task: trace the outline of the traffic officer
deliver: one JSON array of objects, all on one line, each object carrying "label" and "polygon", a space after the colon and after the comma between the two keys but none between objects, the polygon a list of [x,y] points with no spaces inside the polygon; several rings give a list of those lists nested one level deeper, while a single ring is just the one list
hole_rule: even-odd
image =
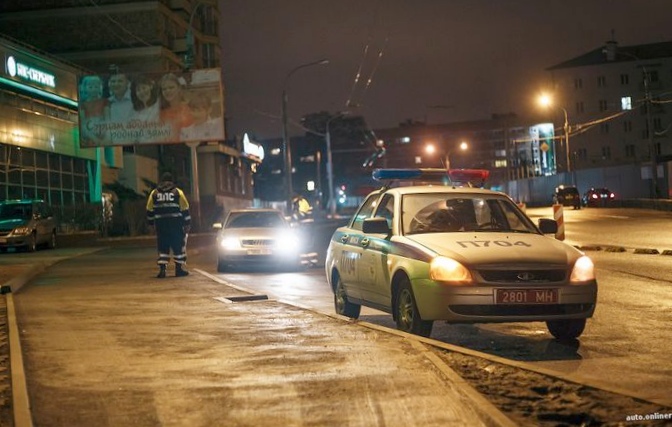
[{"label": "traffic officer", "polygon": [[191,219],[189,209],[189,204],[182,190],[175,185],[171,174],[167,172],[162,175],[160,183],[149,195],[146,207],[147,218],[149,225],[155,227],[157,240],[159,274],[156,276],[163,279],[166,275],[166,268],[170,260],[171,249],[175,265],[175,276],[180,277],[190,274],[186,269],[186,242],[188,233],[190,229]]}]

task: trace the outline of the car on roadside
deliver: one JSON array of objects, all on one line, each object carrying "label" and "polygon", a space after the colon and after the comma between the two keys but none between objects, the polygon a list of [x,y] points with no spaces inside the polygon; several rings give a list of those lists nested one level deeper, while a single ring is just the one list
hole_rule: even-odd
[{"label": "car on roadside", "polygon": [[571,206],[576,210],[581,208],[582,203],[582,199],[577,187],[573,186],[561,185],[555,188],[553,196],[553,204],[559,204],[563,206]]},{"label": "car on roadside", "polygon": [[[428,337],[436,320],[454,323],[545,322],[550,333],[558,339],[575,339],[581,335],[596,306],[597,286],[593,261],[577,248],[545,235],[556,233],[558,226],[554,219],[540,218],[537,226],[507,194],[486,189],[455,185],[456,179],[428,184],[436,174],[448,175],[445,170],[418,169],[414,170],[375,170],[373,178],[386,182],[384,186],[368,195],[348,223],[334,231],[326,254],[325,273],[334,295],[335,312],[358,319],[362,306],[374,308],[391,314],[399,330]],[[396,180],[426,181],[396,187],[391,183]]]},{"label": "car on roadside", "polygon": [[57,237],[58,221],[51,208],[44,200],[34,199],[17,199],[15,200],[7,200],[0,202],[0,251],[5,252],[10,248],[20,249],[30,252],[36,251],[40,247],[55,248],[57,244]]},{"label": "car on roadside", "polygon": [[615,194],[606,188],[592,188],[584,193],[583,200],[583,205],[589,207],[606,207],[612,205],[615,200]]},{"label": "car on roadside", "polygon": [[270,267],[289,269],[295,269],[313,264],[315,258],[313,253],[308,253],[308,239],[305,233],[286,219],[280,210],[266,208],[232,209],[222,223],[215,223],[214,228],[218,229],[216,238],[217,258],[217,272],[224,272],[233,268]]}]

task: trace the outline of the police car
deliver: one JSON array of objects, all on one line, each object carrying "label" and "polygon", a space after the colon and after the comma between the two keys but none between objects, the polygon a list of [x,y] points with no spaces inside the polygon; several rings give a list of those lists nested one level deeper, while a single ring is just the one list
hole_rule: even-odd
[{"label": "police car", "polygon": [[430,336],[434,320],[442,320],[452,323],[475,323],[544,321],[552,335],[558,339],[574,339],[580,336],[595,309],[597,290],[593,261],[578,249],[547,235],[558,231],[555,220],[542,218],[536,226],[508,195],[472,185],[475,179],[484,182],[488,172],[479,170],[405,169],[374,171],[374,178],[385,183],[382,188],[369,194],[346,226],[338,228],[332,236],[326,256],[325,267],[327,279],[333,291],[336,313],[357,319],[362,305],[390,313],[400,330],[424,336]]}]

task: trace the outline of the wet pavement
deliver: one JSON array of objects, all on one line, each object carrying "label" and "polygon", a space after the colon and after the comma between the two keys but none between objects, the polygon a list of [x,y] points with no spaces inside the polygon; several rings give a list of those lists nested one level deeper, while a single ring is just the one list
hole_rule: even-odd
[{"label": "wet pavement", "polygon": [[[0,425],[32,426],[375,426],[515,425],[413,336],[368,328],[340,316],[329,316],[252,294],[209,273],[214,267],[199,262],[199,252],[208,250],[209,241],[204,238],[201,244],[193,241],[189,263],[192,274],[182,278],[155,279],[155,251],[147,241],[122,247],[74,249],[60,256],[62,250],[38,252],[36,257],[17,257],[13,263],[1,261],[0,282],[13,288],[3,301],[0,344],[17,341],[21,345],[22,366],[15,363],[19,351],[13,345],[9,363],[0,356]],[[11,337],[13,323],[18,337]]]}]

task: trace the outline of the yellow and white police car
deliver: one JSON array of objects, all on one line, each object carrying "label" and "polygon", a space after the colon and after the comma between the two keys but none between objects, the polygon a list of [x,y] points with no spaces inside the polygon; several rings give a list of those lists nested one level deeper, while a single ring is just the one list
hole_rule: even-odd
[{"label": "yellow and white police car", "polygon": [[[336,313],[358,319],[362,305],[391,313],[400,330],[429,337],[435,320],[444,320],[450,323],[476,323],[544,321],[552,335],[558,339],[574,339],[580,336],[596,307],[597,287],[593,262],[579,250],[546,234],[556,233],[558,224],[553,220],[541,218],[536,226],[507,194],[463,184],[475,177],[484,181],[488,171],[470,170],[447,171],[440,169],[379,169],[374,172],[374,178],[387,184],[367,196],[347,225],[337,229],[330,240],[325,263],[326,276],[333,291]],[[411,185],[396,186],[392,183],[412,180]]]}]

